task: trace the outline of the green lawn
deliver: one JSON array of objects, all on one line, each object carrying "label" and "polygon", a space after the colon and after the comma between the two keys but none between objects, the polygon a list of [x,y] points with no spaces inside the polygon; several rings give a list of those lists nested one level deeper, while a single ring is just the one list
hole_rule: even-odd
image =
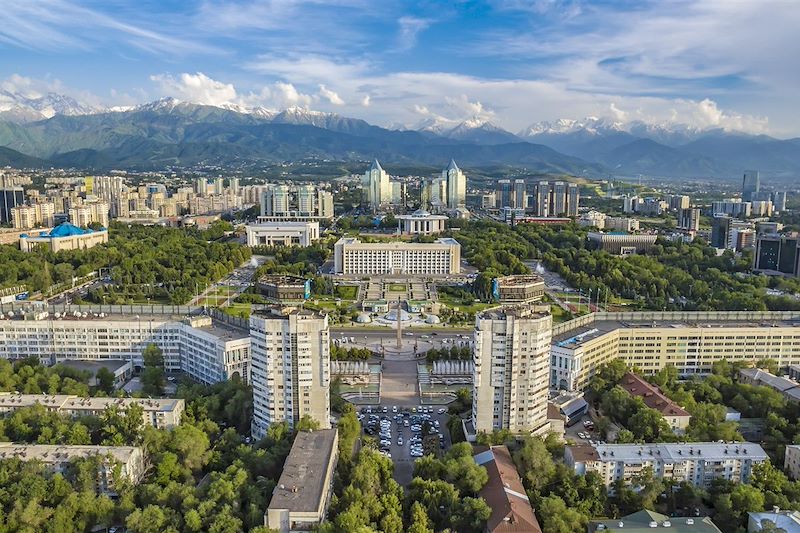
[{"label": "green lawn", "polygon": [[344,285],[340,285],[335,288],[335,292],[337,297],[343,300],[354,300],[357,298],[358,290],[358,286]]},{"label": "green lawn", "polygon": [[403,292],[407,291],[407,287],[408,288],[406,284],[398,283],[390,283],[388,286],[388,291],[391,292]]},{"label": "green lawn", "polygon": [[234,317],[247,319],[250,316],[252,304],[246,303],[241,303],[235,302],[230,305],[226,307],[220,308],[221,311]]}]

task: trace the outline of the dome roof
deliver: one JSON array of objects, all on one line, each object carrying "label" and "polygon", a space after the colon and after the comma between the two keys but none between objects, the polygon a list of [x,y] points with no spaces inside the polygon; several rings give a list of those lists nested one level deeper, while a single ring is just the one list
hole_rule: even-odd
[{"label": "dome roof", "polygon": [[[397,309],[392,309],[383,317],[386,319],[392,321],[398,321],[397,314]],[[401,309],[400,312],[400,321],[406,321],[410,320],[410,315],[406,311]]]},{"label": "dome roof", "polygon": [[372,320],[369,314],[367,313],[360,313],[356,319],[356,322],[361,323],[368,323],[372,322]]},{"label": "dome roof", "polygon": [[440,319],[437,315],[429,314],[426,319],[426,323],[431,324],[437,324],[442,323]]}]

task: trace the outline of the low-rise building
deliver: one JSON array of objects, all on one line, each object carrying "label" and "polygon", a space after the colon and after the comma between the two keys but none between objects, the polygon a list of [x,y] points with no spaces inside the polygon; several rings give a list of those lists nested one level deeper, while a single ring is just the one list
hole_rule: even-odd
[{"label": "low-rise building", "polygon": [[75,460],[81,459],[102,458],[98,463],[96,482],[96,490],[100,493],[112,495],[116,495],[115,477],[118,473],[124,479],[135,485],[143,479],[145,472],[145,462],[142,449],[138,447],[124,446],[62,445],[27,444],[3,442],[0,446],[0,460],[17,459],[23,461],[39,461],[54,473],[65,473]]},{"label": "low-rise building", "polygon": [[690,414],[676,403],[667,397],[657,386],[650,383],[643,378],[631,372],[627,372],[618,384],[632,396],[641,398],[646,406],[659,412],[674,432],[681,433],[687,428],[691,418]]},{"label": "low-rise building", "polygon": [[628,533],[649,533],[653,529],[667,533],[722,533],[709,517],[672,517],[648,510],[642,510],[616,519],[590,520],[587,533],[621,531]]},{"label": "low-rise building", "polygon": [[635,232],[640,230],[640,223],[638,219],[627,217],[606,217],[605,222],[605,229],[626,232]]},{"label": "low-rise building", "polygon": [[258,291],[270,301],[276,303],[302,302],[310,298],[311,292],[311,280],[301,277],[286,275],[267,275],[260,277],[256,284]]},{"label": "low-rise building", "polygon": [[460,244],[453,238],[441,238],[432,243],[386,242],[372,243],[363,243],[354,237],[343,237],[334,246],[334,269],[337,274],[356,275],[400,274],[423,275],[448,275],[460,273]]},{"label": "low-rise building", "polygon": [[5,414],[15,411],[21,408],[40,405],[48,410],[75,417],[84,416],[101,416],[106,409],[113,407],[125,410],[134,405],[140,406],[143,410],[143,422],[147,425],[161,429],[167,429],[179,425],[185,408],[185,403],[183,399],[160,398],[124,398],[102,397],[82,397],[70,395],[23,394],[9,393],[0,393],[0,413]]},{"label": "low-rise building", "polygon": [[249,225],[245,226],[248,246],[309,246],[319,239],[319,223],[315,221],[283,221],[281,222],[267,222]]},{"label": "low-rise building", "polygon": [[787,377],[776,376],[765,370],[754,368],[746,368],[739,371],[739,382],[747,384],[765,386],[773,389],[780,393],[789,401],[795,403],[800,403],[800,383]]},{"label": "low-rise building", "polygon": [[589,232],[587,238],[596,248],[601,249],[615,255],[629,255],[648,251],[656,243],[657,235],[651,234],[631,234],[624,232],[611,232],[607,233],[595,232]]},{"label": "low-rise building", "polygon": [[486,468],[488,475],[488,481],[479,493],[479,497],[483,498],[489,506],[492,512],[484,529],[484,533],[542,533],[540,527],[513,460],[507,446],[491,446],[488,450],[475,454],[474,459],[477,464]]},{"label": "low-rise building", "polygon": [[446,229],[446,222],[448,217],[444,215],[435,215],[423,210],[418,210],[408,215],[400,215],[396,216],[398,223],[398,232],[404,235],[432,235],[444,232]]},{"label": "low-rise building", "polygon": [[108,242],[108,233],[106,229],[97,230],[83,229],[69,223],[65,222],[48,232],[41,232],[36,235],[20,234],[20,249],[24,252],[29,252],[36,247],[45,246],[55,253],[64,250],[74,250],[87,249]]},{"label": "low-rise building", "polygon": [[753,465],[769,460],[767,454],[758,444],[747,442],[720,443],[714,442],[694,442],[688,443],[638,444],[583,444],[565,447],[565,462],[579,475],[595,472],[607,487],[612,487],[616,481],[621,480],[630,486],[645,468],[650,468],[655,478],[671,480],[677,483],[685,482],[698,487],[708,488],[714,480],[723,479],[739,483],[749,483]]},{"label": "low-rise building", "polygon": [[272,495],[264,520],[265,526],[283,533],[311,531],[323,521],[332,491],[333,474],[337,463],[338,430],[334,428],[325,430],[303,431],[298,433],[283,467],[282,473]]},{"label": "low-rise building", "polygon": [[786,445],[785,451],[784,470],[791,479],[800,480],[800,445],[794,444]]},{"label": "low-rise building", "polygon": [[503,277],[495,278],[492,283],[492,294],[494,299],[502,303],[528,303],[540,301],[544,295],[545,285],[544,279],[537,275],[513,275]]}]

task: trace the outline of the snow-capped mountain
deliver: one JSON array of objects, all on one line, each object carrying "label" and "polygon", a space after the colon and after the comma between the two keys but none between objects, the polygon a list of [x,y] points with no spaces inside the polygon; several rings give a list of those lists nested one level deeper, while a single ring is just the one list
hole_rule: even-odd
[{"label": "snow-capped mountain", "polygon": [[420,132],[429,133],[456,140],[485,144],[501,144],[521,141],[514,134],[482,118],[474,117],[461,122],[440,117],[429,117],[416,124],[412,129]]},{"label": "snow-capped mountain", "polygon": [[583,131],[592,134],[599,134],[605,132],[612,132],[625,131],[624,123],[608,118],[590,117],[579,120],[571,119],[560,119],[553,121],[546,121],[535,123],[518,133],[518,136],[523,138],[554,134],[555,135],[569,134]]},{"label": "snow-capped mountain", "polygon": [[71,97],[54,93],[48,93],[42,96],[34,97],[26,96],[22,94],[0,89],[0,120],[5,120],[23,123],[51,118],[56,115],[67,115],[72,116],[96,113],[99,109],[89,105],[80,103]]}]

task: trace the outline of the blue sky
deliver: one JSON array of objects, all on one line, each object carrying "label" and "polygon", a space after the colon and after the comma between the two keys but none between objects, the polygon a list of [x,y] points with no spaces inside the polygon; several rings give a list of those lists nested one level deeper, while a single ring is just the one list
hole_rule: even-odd
[{"label": "blue sky", "polygon": [[3,0],[0,15],[0,88],[34,96],[52,90],[98,105],[131,105],[166,96],[215,105],[230,103],[278,109],[296,105],[358,117],[382,125],[410,125],[436,120],[454,124],[472,117],[486,119],[515,132],[536,121],[602,116],[621,121],[669,122],[789,136],[800,135],[800,67],[800,1],[621,1],[497,0],[481,1],[309,0],[208,0],[197,2],[170,0]]}]

